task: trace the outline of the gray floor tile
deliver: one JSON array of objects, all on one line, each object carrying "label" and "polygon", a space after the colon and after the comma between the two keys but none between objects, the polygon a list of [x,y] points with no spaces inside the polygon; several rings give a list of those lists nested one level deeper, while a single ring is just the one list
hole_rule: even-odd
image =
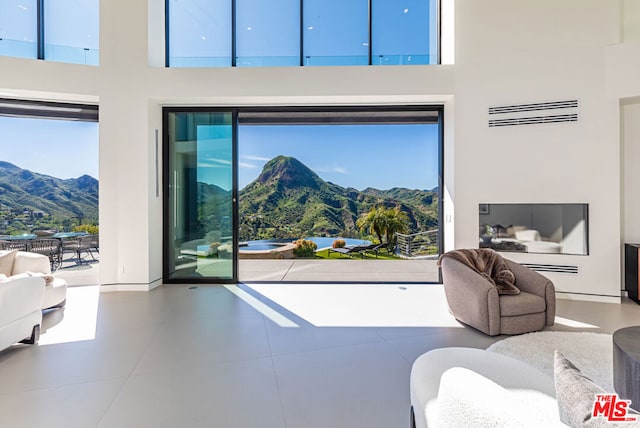
[{"label": "gray floor tile", "polygon": [[103,418],[99,426],[105,428],[214,427],[227,428],[284,428],[285,424],[279,398],[273,364],[270,358],[221,364],[211,363],[201,368],[191,368],[185,365],[155,374],[132,376],[126,383],[118,396]]},{"label": "gray floor tile", "polygon": [[409,425],[409,401],[408,384],[411,365],[393,350],[383,344],[370,344],[291,355],[273,357],[286,419],[289,427],[302,428],[375,428],[404,427]]},{"label": "gray floor tile", "polygon": [[119,392],[124,383],[124,379],[117,379],[108,381],[73,384],[52,388],[38,389],[17,393],[0,395],[0,426],[18,428],[39,428],[43,427],[52,428],[96,427],[106,411]]}]

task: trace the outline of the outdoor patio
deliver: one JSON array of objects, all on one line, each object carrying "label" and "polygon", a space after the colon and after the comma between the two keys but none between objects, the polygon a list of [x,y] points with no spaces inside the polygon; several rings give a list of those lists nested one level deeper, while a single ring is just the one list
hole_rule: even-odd
[{"label": "outdoor patio", "polygon": [[284,282],[424,282],[439,282],[438,269],[436,265],[437,261],[433,259],[409,260],[362,260],[345,258],[334,260],[318,260],[300,259],[278,260],[239,260],[239,278],[241,282],[265,281]]},{"label": "outdoor patio", "polygon": [[[319,260],[292,259],[288,260],[239,260],[239,282],[402,282],[439,282],[438,271],[435,260]],[[65,279],[69,286],[98,285],[99,261],[97,257],[95,262],[88,257],[80,263],[74,258],[65,258],[61,267],[55,272],[56,276]]]},{"label": "outdoor patio", "polygon": [[62,278],[66,280],[68,286],[76,286],[95,285],[99,283],[99,255],[94,253],[96,260],[92,260],[91,257],[83,253],[84,258],[80,259],[80,260],[75,257],[71,257],[71,254],[65,254],[61,266],[54,272],[56,277]]}]

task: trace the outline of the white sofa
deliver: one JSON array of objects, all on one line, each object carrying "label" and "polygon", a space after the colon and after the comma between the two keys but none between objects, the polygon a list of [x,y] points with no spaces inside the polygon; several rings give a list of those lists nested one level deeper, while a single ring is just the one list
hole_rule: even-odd
[{"label": "white sofa", "polygon": [[420,356],[413,364],[410,381],[410,392],[412,411],[412,426],[419,428],[468,427],[472,426],[517,427],[561,427],[566,426],[561,422],[555,397],[554,379],[527,363],[496,353],[480,349],[455,347],[435,349]]},{"label": "white sofa", "polygon": [[40,277],[21,277],[17,278],[7,278],[0,281],[0,351],[20,341],[31,344],[36,343],[39,337],[40,325],[42,321],[42,312],[41,308],[45,291],[45,280]]},{"label": "white sofa", "polygon": [[[43,276],[46,285],[45,290],[44,297],[41,304],[41,309],[59,308],[64,306],[66,302],[67,283],[64,279],[52,277],[50,261],[48,257],[40,254],[35,253],[18,251],[16,252],[10,276],[29,276],[29,274],[39,274]],[[11,251],[0,251],[0,257],[10,252]]]}]

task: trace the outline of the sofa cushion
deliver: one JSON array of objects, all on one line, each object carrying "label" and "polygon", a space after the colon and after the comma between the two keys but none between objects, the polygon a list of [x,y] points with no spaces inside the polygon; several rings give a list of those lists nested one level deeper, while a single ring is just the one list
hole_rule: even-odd
[{"label": "sofa cushion", "polygon": [[519,360],[482,349],[455,347],[434,349],[417,358],[412,367],[410,379],[410,396],[415,415],[416,428],[434,427],[438,404],[438,392],[442,374],[447,370],[453,367],[465,367],[487,378],[509,390],[528,390],[541,392],[553,401],[552,414],[559,420],[555,398],[553,378],[534,367]]},{"label": "sofa cushion", "polygon": [[51,268],[50,261],[48,257],[40,254],[20,251],[16,254],[12,274],[24,273],[28,271],[48,274],[51,273]]},{"label": "sofa cushion", "polygon": [[525,229],[527,230],[516,230],[515,233],[516,239],[520,240],[521,241],[542,241],[539,231],[530,229]]},{"label": "sofa cushion", "polygon": [[546,309],[546,303],[544,298],[527,292],[522,291],[517,295],[500,295],[500,316],[514,316],[544,312]]},{"label": "sofa cushion", "polygon": [[453,367],[442,374],[438,396],[438,407],[435,417],[435,426],[440,428],[455,427],[545,427],[562,426],[556,414],[557,405],[554,399],[538,391],[526,389],[510,391],[489,379],[469,369],[458,367]]},{"label": "sofa cushion", "polygon": [[3,274],[9,277],[12,273],[14,262],[17,250],[12,251],[0,251],[0,274]]}]

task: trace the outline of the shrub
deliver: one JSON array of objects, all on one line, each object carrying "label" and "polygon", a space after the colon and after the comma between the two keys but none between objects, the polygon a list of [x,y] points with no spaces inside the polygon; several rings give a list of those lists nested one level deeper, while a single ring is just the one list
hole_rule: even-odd
[{"label": "shrub", "polygon": [[99,226],[95,225],[87,224],[81,224],[83,225],[74,226],[73,229],[74,232],[86,232],[90,234],[95,234],[99,233]]},{"label": "shrub", "polygon": [[342,239],[337,239],[333,241],[332,248],[344,248],[346,244],[346,242]]},{"label": "shrub", "polygon": [[295,246],[293,252],[295,256],[300,257],[312,257],[317,249],[317,244],[312,241],[301,239],[294,242]]}]

